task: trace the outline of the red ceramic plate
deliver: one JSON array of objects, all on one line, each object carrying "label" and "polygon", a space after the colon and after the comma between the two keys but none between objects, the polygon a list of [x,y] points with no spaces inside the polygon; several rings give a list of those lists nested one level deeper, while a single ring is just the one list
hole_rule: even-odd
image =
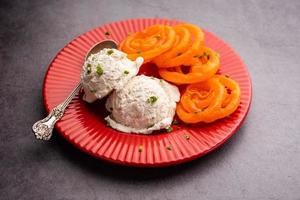
[{"label": "red ceramic plate", "polygon": [[[133,166],[150,167],[165,166],[177,164],[189,161],[202,156],[206,154],[222,144],[232,136],[241,125],[247,114],[251,101],[251,83],[249,75],[245,66],[238,54],[222,40],[210,32],[205,31],[205,41],[207,46],[220,53],[221,57],[221,66],[220,73],[226,74],[238,82],[240,85],[242,93],[240,106],[232,115],[228,117],[209,124],[203,124],[188,126],[186,125],[174,126],[171,133],[162,132],[152,135],[142,135],[121,133],[106,126],[104,118],[108,113],[105,111],[104,104],[105,99],[92,104],[87,104],[81,99],[82,93],[73,100],[62,118],[56,125],[61,135],[78,148],[98,158],[120,164]],[[47,112],[65,99],[80,79],[80,71],[87,51],[96,43],[102,40],[109,38],[113,39],[118,42],[124,39],[128,33],[139,31],[150,25],[157,24],[166,24],[173,25],[180,22],[175,20],[161,19],[133,19],[111,23],[99,27],[87,32],[73,40],[62,49],[56,56],[50,65],[44,80],[43,90],[44,102]],[[141,73],[149,75],[157,74],[154,67],[142,66]],[[188,134],[189,139],[185,138]]]}]

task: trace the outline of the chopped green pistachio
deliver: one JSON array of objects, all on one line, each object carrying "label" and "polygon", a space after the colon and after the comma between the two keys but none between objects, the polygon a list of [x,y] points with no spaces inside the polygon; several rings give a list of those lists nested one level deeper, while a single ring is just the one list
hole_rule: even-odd
[{"label": "chopped green pistachio", "polygon": [[190,135],[186,134],[184,134],[183,137],[187,140],[189,140],[190,139]]},{"label": "chopped green pistachio", "polygon": [[91,64],[87,64],[86,71],[87,69],[87,74],[90,74],[92,70],[91,69],[92,65],[91,67]]},{"label": "chopped green pistachio", "polygon": [[207,59],[208,61],[210,59],[210,55],[206,52],[204,52],[202,56],[199,56],[200,59],[204,58],[206,61],[207,63]]},{"label": "chopped green pistachio", "polygon": [[172,148],[169,144],[168,146],[167,144],[166,149],[170,151],[171,149],[172,151]]},{"label": "chopped green pistachio", "polygon": [[96,72],[100,77],[103,73],[103,70],[100,64],[98,64],[96,68]]},{"label": "chopped green pistachio", "polygon": [[204,111],[206,109],[204,108],[200,110],[194,112],[194,114],[198,114]]},{"label": "chopped green pistachio", "polygon": [[174,119],[172,124],[177,125],[179,124],[179,121],[175,119],[175,121]]},{"label": "chopped green pistachio", "polygon": [[172,132],[173,130],[174,129],[170,126],[171,127],[167,127],[166,130],[168,132]]},{"label": "chopped green pistachio", "polygon": [[107,36],[111,35],[110,34],[109,30],[108,32],[107,30],[104,34]]},{"label": "chopped green pistachio", "polygon": [[147,99],[147,103],[151,104],[152,105],[159,99],[155,96],[152,96]]},{"label": "chopped green pistachio", "polygon": [[142,152],[143,150],[143,145],[139,145],[138,148],[138,152]]},{"label": "chopped green pistachio", "polygon": [[124,73],[124,74],[128,75],[126,74],[129,74],[129,71],[125,70]]},{"label": "chopped green pistachio", "polygon": [[110,55],[115,52],[111,49],[107,51],[107,54]]}]

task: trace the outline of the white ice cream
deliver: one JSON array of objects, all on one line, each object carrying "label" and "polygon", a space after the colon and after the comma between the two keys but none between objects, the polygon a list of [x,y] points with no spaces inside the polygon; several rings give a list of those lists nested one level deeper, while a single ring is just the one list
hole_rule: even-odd
[{"label": "white ice cream", "polygon": [[110,126],[113,128],[123,132],[148,134],[155,130],[166,128],[171,125],[175,113],[176,103],[180,98],[180,94],[178,88],[162,80],[155,78],[142,75],[133,78],[128,82],[122,90],[116,91],[111,94],[106,103],[106,107],[111,113],[111,115],[105,118]]},{"label": "white ice cream", "polygon": [[90,55],[84,64],[81,74],[81,80],[83,87],[85,93],[83,99],[86,101],[91,103],[97,99],[101,99],[107,95],[113,90],[118,90],[124,87],[125,84],[135,76],[136,76],[143,61],[142,57],[137,58],[134,62],[128,59],[126,54],[122,52],[115,49],[103,49],[98,53]]}]

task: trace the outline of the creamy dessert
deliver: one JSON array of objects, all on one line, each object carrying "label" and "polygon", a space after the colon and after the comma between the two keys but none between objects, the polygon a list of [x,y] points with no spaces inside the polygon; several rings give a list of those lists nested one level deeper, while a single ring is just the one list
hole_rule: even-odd
[{"label": "creamy dessert", "polygon": [[126,54],[118,50],[105,48],[98,53],[90,55],[85,62],[82,69],[81,76],[81,80],[83,87],[85,93],[83,97],[84,100],[90,103],[96,100],[104,97],[114,90],[118,90],[124,87],[125,84],[132,79],[132,77],[136,76],[143,61],[143,57],[138,57],[134,62],[128,59]]},{"label": "creamy dessert", "polygon": [[175,114],[176,104],[180,98],[180,94],[177,87],[157,78],[141,75],[132,78],[121,90],[115,91],[111,94],[107,100],[106,105],[107,110],[111,112],[109,116],[105,118],[108,124],[113,128],[123,132],[148,134],[155,130],[157,130],[170,127]]}]

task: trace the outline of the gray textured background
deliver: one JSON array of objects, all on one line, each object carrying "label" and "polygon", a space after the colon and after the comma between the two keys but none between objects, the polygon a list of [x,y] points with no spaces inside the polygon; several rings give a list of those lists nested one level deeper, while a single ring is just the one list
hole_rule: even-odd
[{"label": "gray textured background", "polygon": [[[215,200],[226,199],[236,200],[241,199],[300,200],[300,77],[300,10],[300,1],[241,1],[181,1],[112,1],[5,1],[1,0],[0,7],[0,95],[0,199],[108,199],[211,199]],[[31,125],[46,114],[42,104],[42,83],[48,64],[58,51],[70,40],[93,27],[112,21],[136,17],[156,17],[181,19],[201,26],[215,33],[229,43],[241,55],[248,67],[253,80],[253,103],[244,125],[233,138],[218,150],[202,158],[187,164],[163,169],[139,169],[116,166],[91,158],[73,147],[56,133],[50,142],[39,142],[34,140],[31,131]]]}]

